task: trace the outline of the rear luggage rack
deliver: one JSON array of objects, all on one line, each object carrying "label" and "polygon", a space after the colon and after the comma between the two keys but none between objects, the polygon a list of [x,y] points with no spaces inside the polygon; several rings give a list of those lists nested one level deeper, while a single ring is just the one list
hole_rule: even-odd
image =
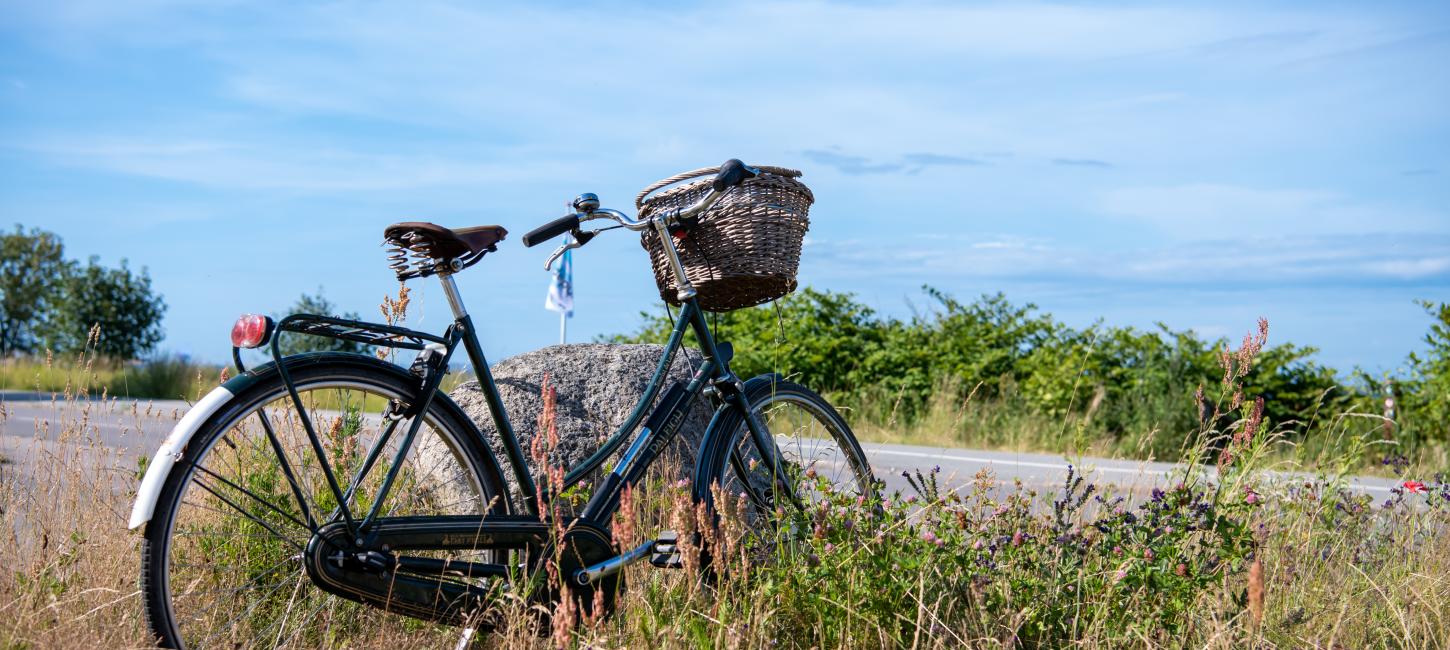
[{"label": "rear luggage rack", "polygon": [[374,346],[415,350],[422,350],[430,343],[448,345],[448,340],[434,335],[405,328],[312,314],[295,314],[285,318],[275,327],[279,333],[284,331],[349,341]]}]

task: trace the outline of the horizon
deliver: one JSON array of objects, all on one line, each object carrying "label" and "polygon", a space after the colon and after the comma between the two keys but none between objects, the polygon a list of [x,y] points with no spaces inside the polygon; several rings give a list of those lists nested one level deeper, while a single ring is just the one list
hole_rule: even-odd
[{"label": "horizon", "polygon": [[[1341,371],[1395,372],[1432,323],[1414,300],[1450,300],[1450,184],[1446,184],[1450,86],[1435,61],[1450,60],[1449,7],[1432,3],[1143,5],[1133,3],[952,5],[799,2],[732,6],[631,4],[488,6],[427,2],[402,6],[156,2],[118,6],[103,2],[9,4],[0,39],[0,220],[60,234],[68,258],[145,266],[168,305],[160,349],[215,363],[227,359],[229,326],[243,312],[276,313],[318,289],[339,308],[372,319],[383,296],[397,291],[379,244],[388,223],[421,219],[456,228],[495,222],[511,230],[498,252],[457,278],[491,361],[557,342],[558,314],[544,310],[548,245],[524,250],[520,235],[555,217],[582,191],[632,215],[634,194],[653,180],[730,158],[800,169],[816,196],[799,284],[854,295],[886,316],[907,317],[929,301],[918,287],[929,284],[962,300],[999,291],[1077,328],[1094,322],[1151,329],[1154,323],[1233,341],[1266,316],[1272,342],[1319,347],[1315,360]],[[660,305],[646,256],[634,237],[615,231],[576,252],[573,342],[632,330]],[[411,326],[440,331],[451,318],[438,289],[428,281],[410,283],[421,306]]]}]

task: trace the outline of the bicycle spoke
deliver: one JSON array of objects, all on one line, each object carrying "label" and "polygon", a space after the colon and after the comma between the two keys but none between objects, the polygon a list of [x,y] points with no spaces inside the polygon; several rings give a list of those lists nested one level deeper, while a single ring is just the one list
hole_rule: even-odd
[{"label": "bicycle spoke", "polygon": [[215,639],[231,630],[236,623],[251,614],[258,607],[263,603],[268,601],[266,599],[286,585],[286,582],[279,582],[269,591],[260,598],[255,599],[252,604],[224,624],[215,632],[196,645],[203,647],[210,647],[212,639]]},{"label": "bicycle spoke", "polygon": [[265,506],[269,509],[279,514],[298,525],[299,527],[311,529],[300,520],[290,514],[283,511],[270,502],[258,496],[252,492],[234,483],[222,476],[201,465],[192,465],[199,470],[223,482],[229,487],[240,492]]},{"label": "bicycle spoke", "polygon": [[282,534],[265,521],[259,518],[254,516],[240,506],[227,499],[218,493],[205,483],[199,480],[194,480],[195,484],[219,499],[236,510],[254,523],[261,526],[275,535],[280,539],[289,543],[301,550],[303,549],[303,545],[288,538]]}]

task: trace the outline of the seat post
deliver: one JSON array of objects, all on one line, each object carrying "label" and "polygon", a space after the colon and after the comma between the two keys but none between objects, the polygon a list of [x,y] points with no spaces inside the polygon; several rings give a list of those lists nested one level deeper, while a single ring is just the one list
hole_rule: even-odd
[{"label": "seat post", "polygon": [[467,312],[462,302],[462,299],[452,273],[450,272],[438,273],[439,279],[456,320],[460,320],[468,316]]}]

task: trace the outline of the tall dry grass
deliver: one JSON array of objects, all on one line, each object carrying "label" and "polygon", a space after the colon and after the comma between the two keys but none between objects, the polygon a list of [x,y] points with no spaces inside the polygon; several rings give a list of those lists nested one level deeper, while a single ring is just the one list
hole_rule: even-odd
[{"label": "tall dry grass", "polygon": [[[725,511],[718,526],[689,502],[689,487],[660,472],[630,494],[613,530],[620,547],[628,547],[667,527],[683,533],[685,569],[628,568],[613,617],[593,617],[516,595],[505,597],[489,617],[504,627],[473,640],[482,647],[768,647],[1450,648],[1450,484],[1420,468],[1397,468],[1415,478],[1386,500],[1344,490],[1342,474],[1286,485],[1270,483],[1266,469],[1283,469],[1294,451],[1281,431],[1261,432],[1251,409],[1220,431],[1207,430],[1184,456],[1215,462],[1216,475],[1192,467],[1145,498],[1133,499],[1089,478],[1070,474],[1059,489],[1039,492],[983,474],[960,486],[929,470],[912,476],[916,489],[863,503],[844,497],[788,518],[786,526],[770,530],[749,524],[731,495],[718,495]],[[53,415],[32,425],[0,414],[8,463],[0,464],[0,518],[7,536],[0,551],[0,648],[138,647],[148,644],[137,587],[139,536],[124,527],[138,473],[136,459],[105,444],[98,427],[115,421],[134,428],[142,417],[176,418],[112,401],[57,399]],[[382,626],[334,641],[337,647],[452,647],[462,632],[389,617]],[[714,571],[705,570],[689,533],[698,531],[716,552]],[[1348,416],[1342,437],[1372,444]],[[1228,386],[1222,406],[1237,406]]]}]

